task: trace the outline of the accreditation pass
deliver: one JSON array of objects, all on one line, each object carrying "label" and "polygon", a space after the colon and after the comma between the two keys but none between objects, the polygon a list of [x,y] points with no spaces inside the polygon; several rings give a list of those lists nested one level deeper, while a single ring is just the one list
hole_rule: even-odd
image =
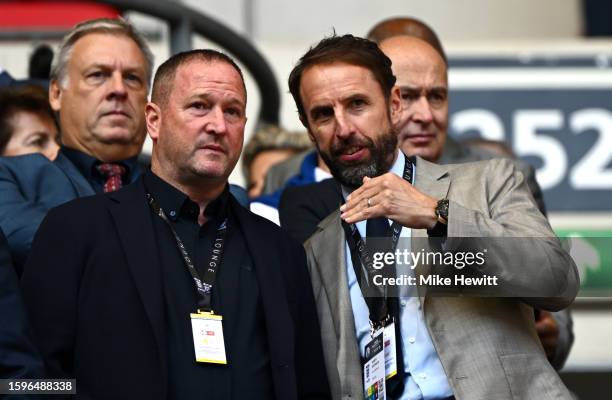
[{"label": "accreditation pass", "polygon": [[227,364],[222,325],[222,316],[209,312],[190,313],[191,320],[196,361],[204,363]]},{"label": "accreditation pass", "polygon": [[365,400],[386,400],[385,375],[385,365],[384,346],[383,333],[380,329],[374,336],[372,340],[365,346],[365,363],[363,367],[363,376]]}]

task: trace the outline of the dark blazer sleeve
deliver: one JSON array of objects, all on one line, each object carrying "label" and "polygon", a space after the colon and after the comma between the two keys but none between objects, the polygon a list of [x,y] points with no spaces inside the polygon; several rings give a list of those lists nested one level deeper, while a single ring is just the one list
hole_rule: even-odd
[{"label": "dark blazer sleeve", "polygon": [[33,335],[28,320],[26,310],[23,304],[16,274],[12,265],[7,243],[3,234],[0,230],[0,357],[0,379],[17,378],[44,378],[43,362],[34,344]]},{"label": "dark blazer sleeve", "polygon": [[285,230],[296,240],[300,243],[304,242],[316,231],[318,223],[339,207],[342,202],[341,188],[336,181],[332,179],[328,179],[317,183],[286,188],[281,197],[279,205],[279,215],[281,227]]},{"label": "dark blazer sleeve", "polygon": [[6,235],[11,251],[15,265],[19,273],[29,253],[34,235],[44,217],[49,209],[77,197],[63,172],[41,154],[30,154],[25,156],[11,157],[0,157],[0,225]]},{"label": "dark blazer sleeve", "polygon": [[88,219],[85,215],[81,218],[70,217],[65,206],[60,206],[47,214],[35,236],[31,252],[25,267],[21,282],[23,295],[38,341],[40,350],[50,378],[59,378],[72,377],[74,373],[73,361],[76,332],[77,308],[80,277],[80,270],[85,262],[84,242],[88,235],[86,230],[75,228],[81,220],[84,225]]},{"label": "dark blazer sleeve", "polygon": [[298,399],[331,399],[329,385],[324,361],[320,329],[310,277],[308,273],[305,252],[302,246],[292,242],[292,259],[297,261],[294,267],[296,275],[296,281],[298,286],[300,303],[296,324],[296,347],[295,351],[296,363],[296,374],[298,395]]}]

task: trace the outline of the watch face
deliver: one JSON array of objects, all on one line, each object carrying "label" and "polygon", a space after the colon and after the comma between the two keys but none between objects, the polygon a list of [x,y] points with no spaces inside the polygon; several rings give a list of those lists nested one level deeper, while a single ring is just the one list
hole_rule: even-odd
[{"label": "watch face", "polygon": [[436,214],[441,217],[445,219],[448,219],[448,211],[449,203],[447,199],[443,199],[439,201],[438,201],[436,209]]}]

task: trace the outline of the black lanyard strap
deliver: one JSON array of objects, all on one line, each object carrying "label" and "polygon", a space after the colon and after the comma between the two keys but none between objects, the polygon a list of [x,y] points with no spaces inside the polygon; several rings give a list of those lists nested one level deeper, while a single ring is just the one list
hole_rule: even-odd
[{"label": "black lanyard strap", "polygon": [[209,312],[212,311],[212,289],[216,279],[216,274],[221,264],[225,243],[225,238],[227,230],[227,217],[217,228],[216,235],[213,242],[211,254],[202,280],[182,241],[163,210],[155,200],[151,194],[147,193],[147,199],[150,206],[154,213],[167,223],[174,237],[184,262],[195,283],[198,295],[198,310]]},{"label": "black lanyard strap", "polygon": [[[372,246],[367,246],[357,228],[356,224],[349,224],[343,221],[342,224],[349,247],[352,262],[358,283],[365,301],[368,307],[370,323],[373,330],[377,329],[384,325],[390,320],[389,315],[389,306],[387,288],[383,285],[375,285],[373,282],[374,276],[379,275],[381,271],[373,267],[372,253],[371,255]],[[405,156],[405,161],[403,179],[412,184],[414,179],[415,157],[409,157]],[[401,233],[402,227],[397,221],[393,221],[391,228],[391,242],[388,251],[394,252],[398,242]],[[393,272],[395,268],[393,264]]]}]

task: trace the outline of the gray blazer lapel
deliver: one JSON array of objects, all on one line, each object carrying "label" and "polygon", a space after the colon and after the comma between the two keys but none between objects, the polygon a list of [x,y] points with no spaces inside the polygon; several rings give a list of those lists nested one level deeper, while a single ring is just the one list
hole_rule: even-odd
[{"label": "gray blazer lapel", "polygon": [[[450,185],[450,178],[448,172],[448,167],[438,165],[427,161],[419,157],[416,157],[416,165],[415,188],[424,193],[436,199],[442,199],[446,197],[448,193]],[[413,229],[411,237],[411,251],[419,251],[427,242],[428,235],[426,229]],[[421,264],[415,270],[416,275],[427,275],[430,271],[430,266],[425,264]],[[426,287],[418,285],[418,291],[422,302],[426,292]],[[428,251],[429,247],[423,250]]]},{"label": "gray blazer lapel", "polygon": [[348,279],[346,269],[345,235],[341,225],[340,214],[337,210],[319,224],[320,231],[310,239],[305,246],[310,246],[316,260],[316,267],[329,302],[330,312],[335,332],[322,332],[323,336],[334,335],[335,349],[324,349],[325,353],[338,354],[334,365],[327,368],[336,368],[339,375],[342,394],[350,393],[357,394],[356,398],[363,398],[361,362],[357,341],[352,306],[349,294]]},{"label": "gray blazer lapel", "polygon": [[[337,311],[345,312],[347,303],[350,309],[350,300],[348,292],[348,285],[345,265],[345,243],[344,232],[341,227],[339,215],[336,211],[333,215],[322,221],[319,225],[323,230],[310,241],[315,256],[317,261],[316,265],[325,291],[330,302],[330,306],[333,311]],[[340,332],[343,316],[337,312],[333,312],[332,315],[336,333]],[[351,318],[352,320],[352,310],[349,310]]]}]

